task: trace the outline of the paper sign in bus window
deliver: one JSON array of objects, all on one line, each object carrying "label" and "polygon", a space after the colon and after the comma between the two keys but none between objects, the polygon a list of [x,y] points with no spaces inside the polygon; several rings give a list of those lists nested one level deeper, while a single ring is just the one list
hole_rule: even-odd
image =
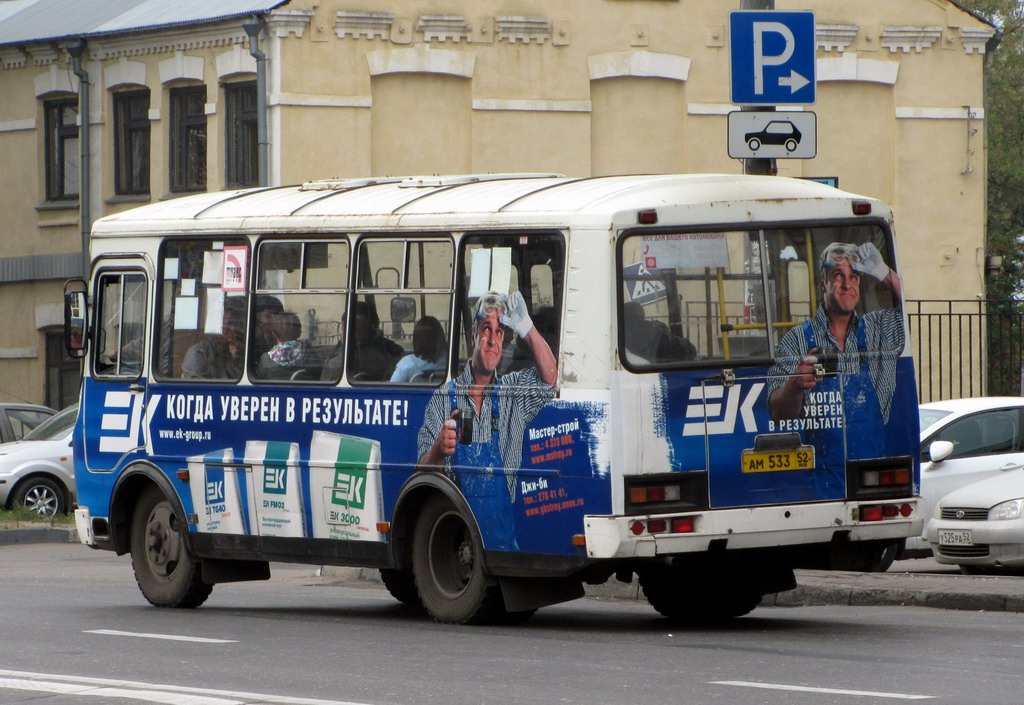
[{"label": "paper sign in bus window", "polygon": [[480,249],[472,251],[470,284],[468,295],[472,297],[477,297],[488,291],[496,291],[500,293],[508,293],[512,274],[512,250],[508,248],[493,248],[489,249]]},{"label": "paper sign in bus window", "polygon": [[647,269],[672,268],[700,269],[704,267],[729,269],[729,257],[727,240],[725,233],[679,233],[675,234],[644,236],[643,241],[643,264]]},{"label": "paper sign in bus window", "polygon": [[248,251],[246,246],[226,246],[223,251],[221,287],[224,292],[244,292],[246,288],[247,256]]}]

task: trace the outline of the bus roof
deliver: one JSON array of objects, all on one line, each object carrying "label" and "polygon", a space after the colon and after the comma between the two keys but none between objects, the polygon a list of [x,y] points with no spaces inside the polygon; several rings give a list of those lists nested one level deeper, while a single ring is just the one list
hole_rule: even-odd
[{"label": "bus roof", "polygon": [[[155,203],[107,216],[94,223],[94,237],[138,235],[152,230],[154,234],[217,232],[240,229],[317,231],[342,228],[435,227],[525,225],[561,225],[585,215],[595,224],[619,222],[624,213],[630,217],[623,224],[636,224],[636,211],[655,210],[667,217],[680,208],[686,212],[685,222],[696,224],[779,220],[787,218],[787,204],[815,202],[818,217],[852,217],[851,201],[871,202],[873,215],[887,217],[888,209],[880,202],[808,180],[779,177],[735,175],[640,175],[575,178],[552,174],[489,174],[481,175],[351,179],[310,182],[299,185],[205,193]],[[681,222],[663,216],[660,223]]]}]

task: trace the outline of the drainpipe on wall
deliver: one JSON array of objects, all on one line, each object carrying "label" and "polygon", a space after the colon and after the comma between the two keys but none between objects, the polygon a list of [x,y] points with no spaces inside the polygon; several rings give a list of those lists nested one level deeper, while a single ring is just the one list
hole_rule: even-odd
[{"label": "drainpipe on wall", "polygon": [[268,145],[266,79],[266,67],[267,57],[259,48],[259,35],[265,24],[260,16],[255,15],[243,22],[243,28],[249,37],[250,53],[256,60],[257,66],[257,127],[258,149],[258,180],[260,186],[268,186]]},{"label": "drainpipe on wall", "polygon": [[91,229],[91,203],[89,106],[90,99],[89,86],[89,74],[82,66],[82,58],[85,48],[85,40],[80,38],[66,45],[65,49],[72,59],[74,74],[80,79],[79,100],[79,119],[80,165],[80,213],[83,277],[88,276],[90,259],[89,254],[89,241]]}]

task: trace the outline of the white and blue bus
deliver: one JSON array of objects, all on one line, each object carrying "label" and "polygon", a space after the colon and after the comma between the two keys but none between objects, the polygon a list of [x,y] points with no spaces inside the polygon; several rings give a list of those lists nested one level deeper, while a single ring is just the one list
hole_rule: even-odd
[{"label": "white and blue bus", "polygon": [[90,546],[129,555],[144,598],[158,607],[197,607],[219,582],[267,579],[272,561],[378,568],[390,594],[444,622],[518,621],[545,605],[581,597],[586,584],[635,579],[656,611],[679,621],[713,621],[745,615],[766,595],[795,587],[794,568],[871,570],[884,563],[898,542],[921,532],[917,405],[890,211],[884,203],[811,182],[776,177],[676,175],[570,178],[546,173],[328,181],[188,196],[99,219],[92,232],[90,276],[67,286],[67,347],[85,362],[80,415],[74,436],[80,538]]}]

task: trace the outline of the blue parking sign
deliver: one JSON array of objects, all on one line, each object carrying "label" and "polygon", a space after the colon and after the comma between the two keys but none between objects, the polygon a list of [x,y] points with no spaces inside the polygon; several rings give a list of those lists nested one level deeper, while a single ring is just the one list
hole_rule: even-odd
[{"label": "blue parking sign", "polygon": [[814,13],[809,11],[732,11],[730,17],[731,101],[737,105],[774,105],[813,104],[816,99],[816,43]]}]

